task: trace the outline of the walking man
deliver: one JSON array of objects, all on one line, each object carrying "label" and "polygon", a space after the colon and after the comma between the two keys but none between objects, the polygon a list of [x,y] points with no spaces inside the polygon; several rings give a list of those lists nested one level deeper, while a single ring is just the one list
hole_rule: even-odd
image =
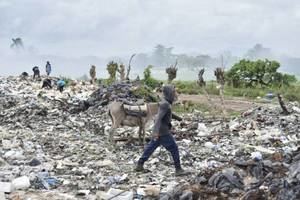
[{"label": "walking man", "polygon": [[154,125],[152,138],[150,142],[145,149],[143,154],[138,161],[137,168],[136,166],[136,171],[144,171],[144,164],[149,158],[156,149],[158,147],[161,145],[167,149],[171,154],[174,162],[175,170],[175,175],[178,176],[190,174],[183,170],[180,163],[180,158],[179,154],[178,147],[172,135],[171,130],[172,125],[171,124],[172,113],[171,108],[172,103],[176,100],[177,96],[174,86],[168,85],[162,88],[164,97],[160,104],[157,116]]}]

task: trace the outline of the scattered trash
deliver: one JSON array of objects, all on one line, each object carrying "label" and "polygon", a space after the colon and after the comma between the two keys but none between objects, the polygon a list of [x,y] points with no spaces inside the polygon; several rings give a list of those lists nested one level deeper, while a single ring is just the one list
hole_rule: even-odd
[{"label": "scattered trash", "polygon": [[160,193],[160,186],[158,185],[140,185],[138,189],[137,190],[137,194],[141,196],[150,197],[159,197]]},{"label": "scattered trash", "polygon": [[271,100],[276,96],[271,92],[270,92],[266,94],[265,97],[266,99]]},{"label": "scattered trash", "polygon": [[103,167],[108,167],[113,168],[111,167],[115,166],[115,163],[110,160],[102,160],[104,161],[100,161],[96,163],[95,162],[96,166]]},{"label": "scattered trash", "polygon": [[213,149],[217,146],[211,142],[206,142],[204,145],[206,148],[214,150]]},{"label": "scattered trash", "polygon": [[116,184],[120,184],[125,181],[127,180],[128,176],[129,175],[125,174],[121,176],[115,175],[117,176],[109,176],[107,179],[107,184],[111,186],[112,185]]},{"label": "scattered trash", "polygon": [[79,190],[77,193],[78,196],[88,196],[90,194],[90,190]]},{"label": "scattered trash", "polygon": [[262,154],[259,152],[253,152],[251,153],[251,157],[253,160],[257,160],[258,161],[262,160]]},{"label": "scattered trash", "polygon": [[13,187],[12,189],[12,184],[9,182],[0,182],[0,192],[8,193],[12,192],[12,191]]},{"label": "scattered trash", "polygon": [[0,200],[6,200],[5,193],[4,192],[0,192]]},{"label": "scattered trash", "polygon": [[207,183],[215,189],[217,189],[223,192],[229,192],[234,189],[236,188],[239,189],[243,189],[244,185],[240,175],[234,169],[230,168],[231,169],[223,169],[222,172],[218,172],[211,177]]},{"label": "scattered trash", "polygon": [[29,188],[30,186],[30,181],[28,177],[27,176],[23,176],[18,178],[17,178],[12,181],[12,188],[16,190],[23,190],[23,189],[25,190]]},{"label": "scattered trash", "polygon": [[30,166],[37,166],[41,164],[41,162],[37,159],[35,158],[31,160],[28,164]]},{"label": "scattered trash", "polygon": [[37,174],[33,182],[34,187],[37,189],[45,189],[47,190],[55,188],[60,184],[60,181],[53,177],[50,177],[48,172],[47,171],[43,171],[38,173]]},{"label": "scattered trash", "polygon": [[[133,170],[136,162],[141,154],[142,148],[138,145],[136,130],[132,128],[120,128],[114,133],[116,137],[129,139],[124,142],[118,142],[114,148],[108,141],[109,132],[111,124],[107,114],[107,105],[110,101],[117,100],[130,103],[152,101],[157,97],[150,92],[142,95],[137,92],[140,85],[131,83],[117,83],[111,86],[96,86],[87,82],[75,81],[61,93],[55,89],[43,90],[39,82],[33,82],[16,77],[0,78],[0,193],[18,193],[21,197],[25,191],[13,191],[30,189],[30,195],[43,191],[53,194],[59,199],[85,198],[98,199],[178,199],[283,199],[300,199],[300,150],[299,146],[300,136],[300,109],[298,103],[286,103],[288,115],[282,113],[282,107],[275,105],[256,106],[239,116],[227,121],[202,116],[200,112],[184,114],[182,122],[172,124],[176,131],[174,136],[178,144],[183,168],[193,172],[191,175],[179,178],[174,176],[174,170],[171,157],[167,151],[162,148],[156,151],[144,167],[149,173],[137,173]],[[147,136],[150,137],[150,131],[146,130]]]},{"label": "scattered trash", "polygon": [[133,192],[131,191],[126,191],[112,188],[110,189],[109,189],[107,193],[101,191],[96,194],[97,198],[97,200],[113,200],[111,199],[118,200],[126,200],[133,199]]}]

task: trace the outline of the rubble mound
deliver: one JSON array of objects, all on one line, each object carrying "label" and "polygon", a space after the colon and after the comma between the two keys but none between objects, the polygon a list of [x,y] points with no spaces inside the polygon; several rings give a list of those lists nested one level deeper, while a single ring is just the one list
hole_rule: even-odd
[{"label": "rubble mound", "polygon": [[119,101],[130,104],[148,102],[155,102],[158,100],[158,96],[153,95],[153,93],[147,86],[139,84],[125,83],[119,83],[108,86],[103,85],[93,92],[87,102],[91,105],[99,104],[103,105],[107,105],[109,102],[114,101]]},{"label": "rubble mound", "polygon": [[[62,93],[55,90],[41,89],[41,83],[15,77],[0,77],[0,196],[5,194],[8,199],[159,199],[167,200],[176,199],[274,199],[287,200],[300,198],[300,155],[299,142],[300,138],[299,105],[295,103],[287,105],[289,115],[283,114],[279,105],[260,105],[227,122],[221,120],[206,118],[200,113],[195,112],[183,115],[183,122],[173,122],[173,127],[177,130],[175,136],[179,149],[183,168],[191,172],[188,176],[176,177],[173,169],[171,157],[165,149],[159,147],[145,166],[149,173],[138,173],[134,171],[135,164],[144,149],[136,141],[120,142],[114,148],[108,141],[108,132],[111,123],[107,115],[106,104],[113,100],[139,102],[145,90],[136,91],[135,84],[118,84],[107,87],[96,88],[94,85],[78,83],[74,86],[70,86]],[[137,130],[130,128],[120,128],[115,135],[128,137],[136,136]],[[79,109],[83,102],[90,103],[83,109]]]}]

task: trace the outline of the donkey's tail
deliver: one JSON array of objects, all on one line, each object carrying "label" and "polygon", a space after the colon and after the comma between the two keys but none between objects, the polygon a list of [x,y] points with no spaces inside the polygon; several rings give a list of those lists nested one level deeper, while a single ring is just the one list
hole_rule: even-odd
[{"label": "donkey's tail", "polygon": [[110,108],[108,111],[108,114],[112,122],[112,124],[114,124],[114,120],[110,111]]}]

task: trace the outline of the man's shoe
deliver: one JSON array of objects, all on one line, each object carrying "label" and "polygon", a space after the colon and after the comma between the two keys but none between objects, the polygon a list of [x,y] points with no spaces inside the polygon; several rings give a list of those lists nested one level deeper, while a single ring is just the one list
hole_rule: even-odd
[{"label": "man's shoe", "polygon": [[183,176],[188,175],[191,173],[187,171],[186,171],[181,168],[177,169],[176,168],[175,176]]},{"label": "man's shoe", "polygon": [[143,164],[138,163],[135,169],[136,172],[143,172],[144,170]]}]

